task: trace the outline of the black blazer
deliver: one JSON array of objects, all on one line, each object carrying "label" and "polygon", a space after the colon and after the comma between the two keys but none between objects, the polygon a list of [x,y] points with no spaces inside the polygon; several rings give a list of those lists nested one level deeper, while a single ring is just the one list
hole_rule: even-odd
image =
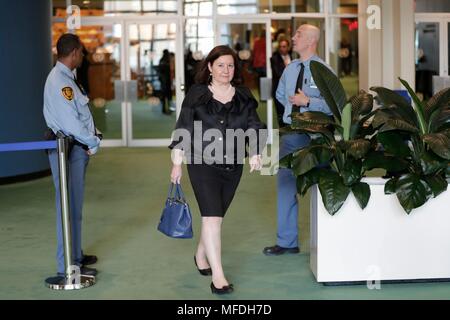
[{"label": "black blazer", "polygon": [[[285,68],[285,65],[282,57],[278,50],[276,51],[270,59],[272,71],[272,91],[273,95],[276,92],[279,81]],[[292,59],[291,53],[289,53],[289,55]]]},{"label": "black blazer", "polygon": [[[190,89],[183,102],[181,112],[176,124],[176,129],[185,129],[189,131],[191,138],[190,145],[188,142],[182,143],[183,139],[179,137],[175,136],[169,147],[171,149],[175,148],[184,150],[186,157],[192,161],[197,160],[213,160],[217,163],[236,163],[243,160],[238,158],[238,154],[237,145],[233,149],[227,150],[226,145],[226,129],[241,129],[245,131],[248,129],[254,129],[257,134],[257,147],[253,144],[248,145],[248,139],[246,139],[246,145],[250,149],[241,156],[261,154],[267,140],[267,130],[261,130],[267,128],[265,124],[260,120],[256,110],[258,104],[248,88],[241,86],[235,87],[235,94],[232,100],[229,108],[214,99],[212,94],[207,85],[202,85],[196,84]],[[211,141],[202,141],[202,143],[194,143],[194,121],[201,121],[201,137],[207,129],[217,129],[221,132],[223,141],[223,158],[217,156],[213,159],[206,159],[200,158],[203,154],[204,149],[211,144]]]}]

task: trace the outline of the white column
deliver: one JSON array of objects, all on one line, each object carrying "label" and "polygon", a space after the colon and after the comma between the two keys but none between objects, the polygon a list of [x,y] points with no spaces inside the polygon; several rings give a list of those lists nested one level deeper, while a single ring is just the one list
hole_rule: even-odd
[{"label": "white column", "polygon": [[375,29],[369,29],[367,26],[367,20],[368,18],[367,9],[369,5],[378,5],[381,9],[381,0],[359,0],[358,5],[358,19],[359,31],[358,35],[359,41],[359,88],[368,91],[370,87],[382,85],[382,81],[383,71],[382,73],[383,60],[382,35],[381,30]]},{"label": "white column", "polygon": [[399,65],[401,66],[400,77],[406,80],[412,88],[415,88],[415,46],[414,42],[415,28],[415,21],[414,0],[397,0],[400,2],[399,7],[400,5],[399,11],[400,15],[399,19],[400,21],[399,42],[400,46],[399,50],[401,57]]},{"label": "white column", "polygon": [[[414,0],[359,0],[359,40],[360,88],[366,90],[373,86],[383,86],[392,89],[403,89],[397,77],[402,78],[409,82],[413,88],[415,84],[414,43],[414,34],[415,30],[414,17]],[[368,29],[367,24],[367,9],[369,5],[378,5],[381,9],[381,29]]]}]

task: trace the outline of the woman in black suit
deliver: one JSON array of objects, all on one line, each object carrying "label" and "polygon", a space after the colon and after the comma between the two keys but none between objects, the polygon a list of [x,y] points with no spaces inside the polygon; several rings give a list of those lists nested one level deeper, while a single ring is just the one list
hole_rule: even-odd
[{"label": "woman in black suit", "polygon": [[[173,165],[171,173],[171,182],[180,183],[182,173],[181,162],[184,154],[188,162],[187,168],[189,176],[202,217],[201,235],[194,260],[201,275],[212,275],[211,291],[218,294],[231,293],[234,286],[228,282],[223,271],[221,259],[221,227],[224,216],[233,198],[242,174],[244,159],[248,148],[250,171],[261,169],[261,152],[266,142],[267,135],[265,124],[260,121],[256,109],[258,104],[248,89],[239,85],[242,81],[237,56],[233,50],[226,46],[216,46],[202,63],[196,78],[196,84],[189,91],[183,102],[181,112],[177,122],[173,140],[171,144]],[[229,136],[230,132],[238,136],[237,140],[245,143],[235,145],[235,136]],[[214,136],[214,141],[207,139],[207,135]]]}]

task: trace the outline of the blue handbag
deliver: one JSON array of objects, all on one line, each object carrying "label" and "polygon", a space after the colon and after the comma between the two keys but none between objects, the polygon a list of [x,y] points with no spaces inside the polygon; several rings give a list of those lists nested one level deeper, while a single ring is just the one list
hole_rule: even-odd
[{"label": "blue handbag", "polygon": [[174,183],[171,183],[167,200],[158,225],[158,230],[169,237],[176,238],[193,238],[192,221],[192,215],[181,188],[181,184],[176,184],[175,193],[172,197]]}]

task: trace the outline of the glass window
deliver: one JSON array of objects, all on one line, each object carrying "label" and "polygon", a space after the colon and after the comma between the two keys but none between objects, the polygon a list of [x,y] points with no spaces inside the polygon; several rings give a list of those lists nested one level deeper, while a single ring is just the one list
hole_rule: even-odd
[{"label": "glass window", "polygon": [[421,23],[417,23],[416,26],[415,45],[416,51],[416,92],[421,93],[424,99],[429,99],[432,95],[432,79],[433,75],[439,75],[439,62],[440,64],[439,55],[440,50],[439,35],[439,23],[429,22],[425,22]]},{"label": "glass window", "polygon": [[450,1],[448,0],[435,0],[431,1],[427,0],[416,0],[415,3],[415,12],[421,13],[424,12],[442,12],[449,13],[450,11]]},{"label": "glass window", "polygon": [[212,0],[186,0],[185,3],[184,8],[184,12],[185,16],[212,16],[213,6]]},{"label": "glass window", "polygon": [[[177,14],[177,0],[109,0],[111,1],[103,0],[72,0],[71,3],[80,7],[80,11],[81,16],[111,16],[133,14]],[[53,15],[59,17],[66,17],[66,0],[53,0]]]},{"label": "glass window", "polygon": [[223,15],[234,14],[245,14],[268,13],[274,12],[281,13],[323,12],[324,0],[259,0],[261,1],[253,0],[217,0],[217,5],[218,13]]},{"label": "glass window", "polygon": [[[112,25],[95,25],[83,26],[75,31],[80,38],[85,48],[83,62],[81,66],[77,69],[77,78],[90,99],[89,105],[97,128],[101,131],[106,139],[121,139],[122,135],[122,121],[121,102],[117,99],[114,85],[116,81],[121,79],[121,50],[120,43],[122,35],[121,24],[114,24]],[[67,32],[66,23],[54,23],[52,29],[52,45],[54,56],[54,63],[56,63],[56,43],[60,36]]]},{"label": "glass window", "polygon": [[[185,47],[187,58],[193,61],[197,61],[208,54],[213,47],[214,41],[214,31],[212,20],[213,19],[201,18],[199,19],[186,19],[185,28]],[[188,75],[193,82],[193,75],[189,75],[185,74],[185,80]],[[185,63],[185,69],[188,62],[191,64],[187,59]],[[186,84],[190,79],[187,80]]]},{"label": "glass window", "polygon": [[329,54],[331,67],[335,70],[341,81],[348,96],[350,97],[357,94],[359,90],[359,72],[358,49],[358,20],[356,18],[331,19],[330,46],[330,50]]},{"label": "glass window", "polygon": [[294,13],[315,12],[324,12],[324,0],[272,0],[272,12],[283,13]]},{"label": "glass window", "polygon": [[358,0],[332,0],[331,3],[332,9],[331,7],[331,12],[339,14],[358,14]]}]

